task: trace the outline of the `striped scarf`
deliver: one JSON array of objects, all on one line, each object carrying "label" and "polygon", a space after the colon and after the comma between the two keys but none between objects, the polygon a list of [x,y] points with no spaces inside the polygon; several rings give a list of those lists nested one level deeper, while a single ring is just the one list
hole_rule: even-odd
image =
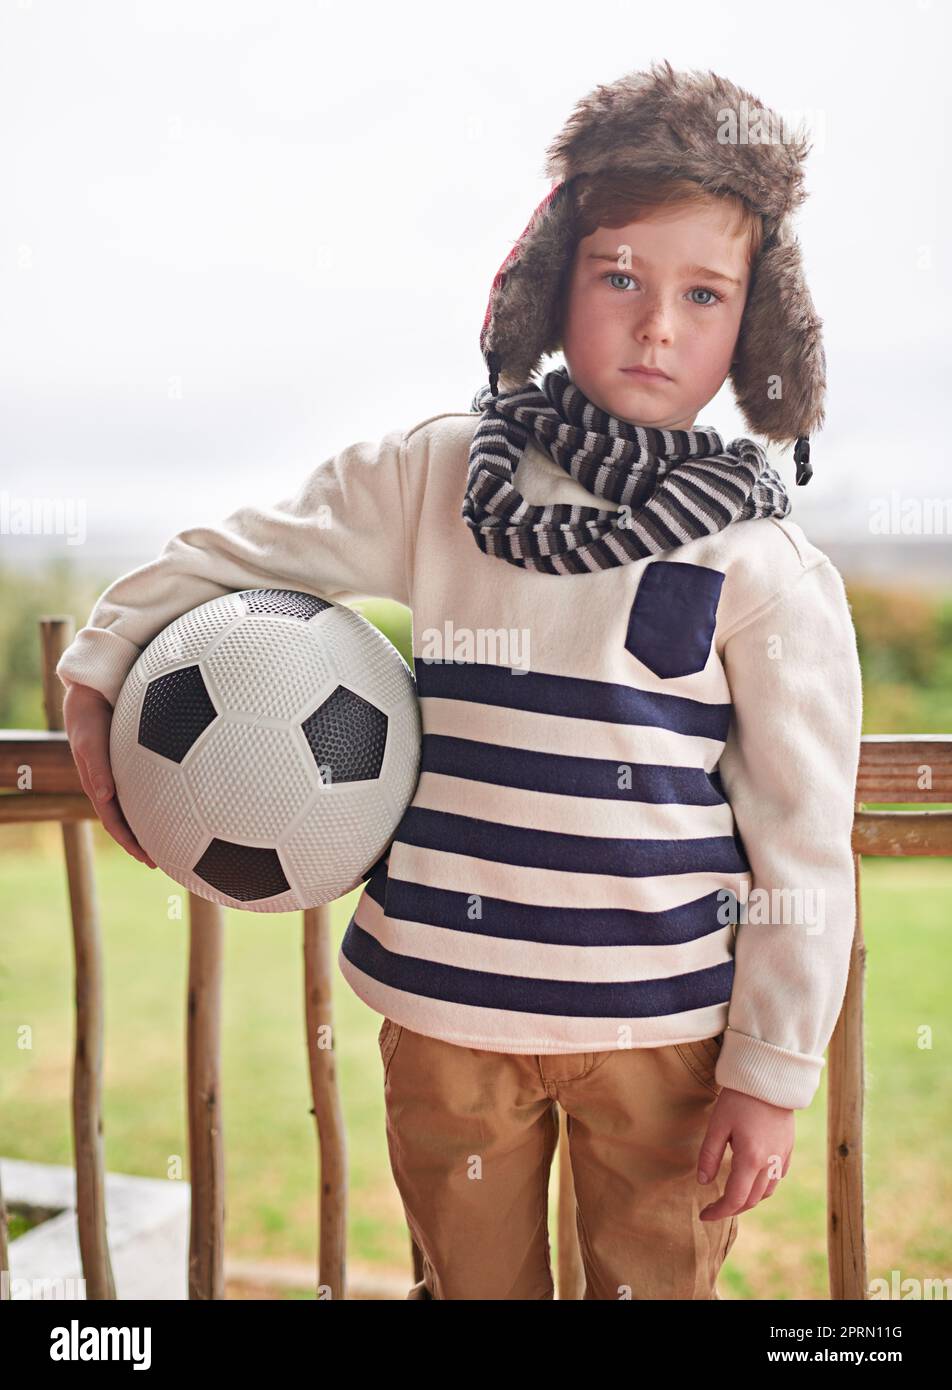
[{"label": "striped scarf", "polygon": [[[611,415],[590,402],[561,367],[547,373],[538,387],[532,384],[496,395],[485,385],[474,395],[471,410],[483,414],[472,439],[466,490],[461,514],[483,552],[522,567],[563,575],[594,572],[666,551],[744,519],[787,515],[792,507],[780,476],[769,466],[761,448],[747,437],[733,440],[727,447],[713,429],[667,430],[638,426]],[[620,504],[618,510],[568,504],[529,505],[513,485],[514,473],[530,436],[552,460],[595,496]]]}]

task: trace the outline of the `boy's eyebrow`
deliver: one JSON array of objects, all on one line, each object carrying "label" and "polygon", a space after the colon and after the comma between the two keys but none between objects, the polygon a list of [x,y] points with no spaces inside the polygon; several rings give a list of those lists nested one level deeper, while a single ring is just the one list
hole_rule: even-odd
[{"label": "boy's eyebrow", "polygon": [[[741,284],[740,281],[721,272],[709,268],[698,266],[683,267],[681,273],[687,275],[703,275],[711,279],[719,280],[739,288]],[[620,258],[619,253],[597,253],[591,252],[586,259],[611,262],[616,264]],[[632,254],[629,258],[632,262],[643,263],[643,258]]]}]

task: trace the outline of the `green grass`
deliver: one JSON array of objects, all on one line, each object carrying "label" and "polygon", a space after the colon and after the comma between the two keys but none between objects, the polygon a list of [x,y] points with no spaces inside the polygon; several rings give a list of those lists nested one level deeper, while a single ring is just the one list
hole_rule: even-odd
[{"label": "green grass", "polygon": [[[867,962],[866,1015],[867,1057],[866,1137],[867,1211],[870,1276],[945,1277],[952,1266],[952,1148],[947,1121],[952,1081],[947,1061],[952,862],[937,859],[864,861],[863,901]],[[227,912],[222,1042],[227,1250],[233,1257],[314,1261],[316,1254],[316,1148],[304,1040],[301,916]],[[187,922],[168,915],[180,887],[159,871],[149,872],[119,850],[97,824],[93,829],[105,965],[106,1008],[104,1133],[109,1170],[187,1180],[187,1144],[184,1082]],[[0,1110],[4,1156],[68,1165],[72,1160],[69,1099],[73,1045],[72,954],[65,876],[54,826],[27,835],[7,830],[0,842],[4,912],[0,929]],[[349,1165],[349,1259],[409,1276],[408,1237],[387,1157],[378,1034],[381,1019],[355,997],[334,967],[334,1002]],[[826,1080],[811,1107],[798,1113],[798,1137],[790,1172],[771,1200],[741,1218],[740,1234],[720,1277],[722,1297],[760,1299],[826,1297],[825,1166]],[[356,900],[356,893],[334,906],[333,952]]]}]

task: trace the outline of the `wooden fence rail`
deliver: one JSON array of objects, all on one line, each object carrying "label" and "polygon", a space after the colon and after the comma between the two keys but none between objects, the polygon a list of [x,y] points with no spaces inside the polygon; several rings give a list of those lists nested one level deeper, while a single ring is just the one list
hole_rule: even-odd
[{"label": "wooden fence rail", "polygon": [[[72,1112],[80,1248],[88,1299],[115,1299],[106,1228],[102,1101],[103,979],[100,926],[94,886],[91,822],[99,819],[81,786],[62,723],[63,688],[53,668],[74,634],[71,618],[41,619],[44,696],[48,731],[0,730],[0,825],[42,821],[61,823],[67,865],[75,963],[75,1030]],[[952,802],[952,735],[864,735],[861,746],[852,842],[857,887],[857,918],[849,976],[842,1009],[828,1050],[827,1201],[828,1267],[831,1300],[867,1298],[863,1160],[864,1041],[863,1004],[865,953],[862,926],[860,867],[862,856],[952,855],[952,812],[945,810],[868,810],[868,804]],[[191,1192],[188,1291],[190,1300],[224,1298],[224,1177],[220,1045],[224,912],[219,906],[189,892],[189,958],[187,1012],[187,1088]],[[305,974],[304,1018],[318,1147],[318,1297],[346,1298],[345,1243],[347,1202],[346,1139],[337,1081],[331,996],[330,908],[322,907],[302,913]],[[564,1119],[561,1115],[558,1297],[581,1298],[583,1281],[575,1228],[574,1201]],[[0,1272],[8,1262],[5,1210],[0,1193]],[[410,1239],[413,1281],[422,1278],[420,1251]]]}]

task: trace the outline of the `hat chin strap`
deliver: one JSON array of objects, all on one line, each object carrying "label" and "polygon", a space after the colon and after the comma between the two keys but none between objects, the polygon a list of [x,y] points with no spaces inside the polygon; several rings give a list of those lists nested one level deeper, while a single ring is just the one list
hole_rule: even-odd
[{"label": "hat chin strap", "polygon": [[489,350],[487,354],[487,362],[489,377],[489,385],[493,396],[498,395],[499,361],[499,354],[493,350]]},{"label": "hat chin strap", "polygon": [[808,484],[813,475],[813,471],[810,461],[810,448],[809,437],[801,436],[797,438],[794,453],[794,459],[797,466],[796,477],[796,484],[802,486]]}]

